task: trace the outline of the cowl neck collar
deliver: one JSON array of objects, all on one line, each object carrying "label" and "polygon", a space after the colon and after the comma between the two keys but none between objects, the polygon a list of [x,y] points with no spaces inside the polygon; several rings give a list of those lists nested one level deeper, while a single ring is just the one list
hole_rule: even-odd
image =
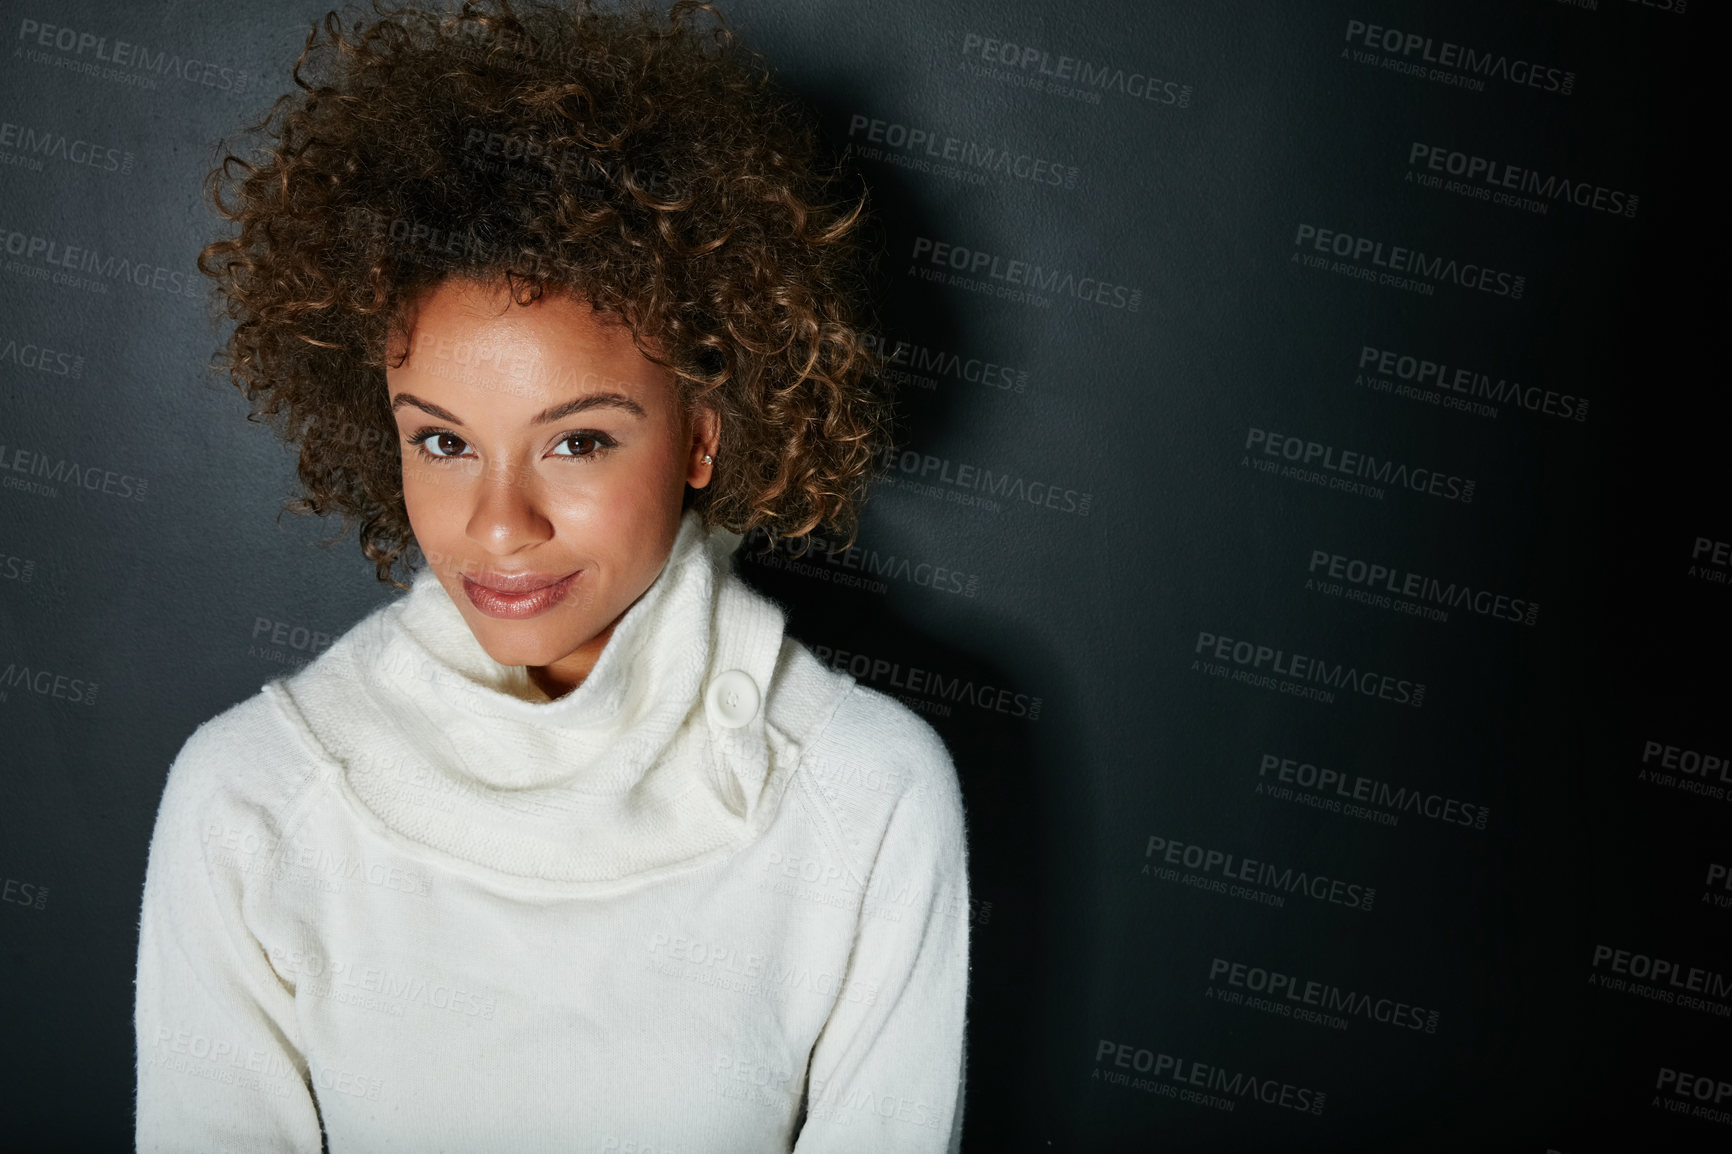
[{"label": "cowl neck collar", "polygon": [[647,762],[665,746],[700,697],[712,647],[712,621],[718,570],[726,574],[725,538],[709,540],[696,513],[685,514],[663,571],[620,619],[586,680],[563,696],[550,701],[522,666],[503,666],[486,653],[437,576],[425,568],[415,575],[396,621],[376,651],[362,650],[369,666],[389,693],[410,678],[419,704],[439,707],[434,727],[462,762],[466,775],[487,788],[516,790],[563,784],[590,793],[607,793],[631,788]]},{"label": "cowl neck collar", "polygon": [[[521,666],[503,666],[487,654],[434,574],[420,570],[406,595],[369,615],[299,673],[276,685],[338,770],[339,785],[357,810],[392,836],[484,873],[554,883],[607,883],[654,878],[755,838],[773,815],[799,747],[768,721],[783,642],[784,614],[731,572],[739,535],[705,528],[696,511],[686,511],[663,571],[620,619],[587,679],[563,697],[550,701]],[[748,722],[722,724],[704,702],[706,686],[727,670],[743,672],[763,691],[764,701]]]}]

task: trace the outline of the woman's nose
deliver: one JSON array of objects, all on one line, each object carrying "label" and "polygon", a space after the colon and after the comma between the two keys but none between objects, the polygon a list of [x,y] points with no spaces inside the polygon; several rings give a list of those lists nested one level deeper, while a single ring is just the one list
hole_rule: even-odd
[{"label": "woman's nose", "polygon": [[497,553],[508,553],[551,537],[552,525],[539,506],[540,495],[533,470],[511,462],[487,462],[475,481],[474,500],[468,535]]}]

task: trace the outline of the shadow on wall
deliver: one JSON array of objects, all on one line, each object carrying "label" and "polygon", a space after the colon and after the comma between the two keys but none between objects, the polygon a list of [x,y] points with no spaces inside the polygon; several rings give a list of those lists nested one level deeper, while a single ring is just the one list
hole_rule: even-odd
[{"label": "shadow on wall", "polygon": [[[1041,1116],[1031,1101],[1006,1089],[1028,1082],[1026,1065],[1049,1031],[1051,958],[1057,940],[1050,897],[1055,874],[1045,791],[1054,774],[1036,774],[1037,766],[1066,763],[1063,735],[1042,715],[1075,718],[1080,710],[1052,675],[1064,667],[1055,654],[1031,651],[1031,631],[994,616],[985,604],[952,593],[902,588],[899,581],[837,581],[836,577],[871,578],[874,565],[889,563],[909,538],[895,528],[934,514],[879,487],[870,496],[853,557],[814,548],[794,565],[781,545],[766,562],[762,535],[749,536],[737,556],[741,577],[789,610],[789,631],[829,664],[910,706],[939,732],[956,763],[968,821],[971,894],[971,968],[965,1149],[996,1150],[1022,1146]],[[948,350],[979,345],[954,307],[922,298],[919,316],[898,315],[893,254],[884,243],[886,236],[933,235],[934,211],[919,187],[895,169],[866,173],[875,221],[880,315],[887,334],[917,331],[922,342]],[[967,418],[968,399],[953,388],[897,397],[896,442],[943,443]],[[871,105],[864,91],[831,74],[822,91],[801,91],[828,131],[848,122],[848,110]],[[965,627],[940,637],[898,610],[897,595],[951,598],[969,619]],[[962,636],[1000,636],[1013,632],[1026,659],[1016,670],[967,649]],[[1030,670],[1038,670],[1039,698],[1024,693]],[[828,144],[840,155],[845,142],[831,139]]]}]

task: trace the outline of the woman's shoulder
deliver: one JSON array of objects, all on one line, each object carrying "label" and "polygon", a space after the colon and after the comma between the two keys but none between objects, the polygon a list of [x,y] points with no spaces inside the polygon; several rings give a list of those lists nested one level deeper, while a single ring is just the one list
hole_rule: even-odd
[{"label": "woman's shoulder", "polygon": [[822,737],[818,747],[830,756],[871,766],[900,769],[910,791],[922,792],[955,783],[956,773],[949,749],[935,728],[922,716],[899,699],[849,677],[850,683]]},{"label": "woman's shoulder", "polygon": [[158,818],[172,811],[205,823],[264,819],[272,825],[296,805],[322,774],[322,764],[281,704],[278,682],[272,682],[200,724],[186,739],[169,767]]},{"label": "woman's shoulder", "polygon": [[830,668],[801,646],[810,677],[819,674],[836,681],[840,696],[824,724],[806,744],[796,774],[809,794],[821,798],[852,841],[874,844],[893,820],[915,823],[936,838],[960,836],[964,824],[960,783],[949,748],[931,724],[900,700]]}]

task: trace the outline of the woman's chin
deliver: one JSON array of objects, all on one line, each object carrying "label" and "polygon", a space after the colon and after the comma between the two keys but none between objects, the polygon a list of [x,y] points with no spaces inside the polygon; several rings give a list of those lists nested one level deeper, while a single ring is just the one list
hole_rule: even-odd
[{"label": "woman's chin", "polygon": [[[508,624],[489,621],[483,629],[474,631],[481,646],[494,661],[504,666],[543,666],[555,663],[581,647],[588,638],[550,637],[531,628],[510,628]],[[505,629],[497,628],[503,624],[508,625]]]}]

